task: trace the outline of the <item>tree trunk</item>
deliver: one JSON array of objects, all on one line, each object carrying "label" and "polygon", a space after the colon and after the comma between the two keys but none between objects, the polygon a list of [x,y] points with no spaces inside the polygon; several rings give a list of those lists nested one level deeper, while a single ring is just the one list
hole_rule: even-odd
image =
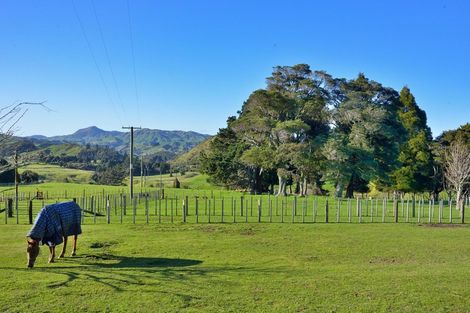
[{"label": "tree trunk", "polygon": [[285,180],[282,176],[278,175],[279,183],[279,189],[277,195],[278,196],[286,196],[286,178]]},{"label": "tree trunk", "polygon": [[354,180],[354,175],[351,175],[351,177],[346,189],[346,198],[353,198],[354,189],[353,178]]},{"label": "tree trunk", "polygon": [[456,192],[456,199],[457,209],[460,211],[462,211],[463,202],[464,200],[461,194],[461,190],[459,187]]},{"label": "tree trunk", "polygon": [[295,187],[295,192],[296,194],[300,194],[301,186],[300,187],[300,183],[301,182],[297,181]]},{"label": "tree trunk", "polygon": [[337,198],[341,198],[342,196],[343,188],[341,183],[339,181],[336,186],[335,195]]},{"label": "tree trunk", "polygon": [[252,181],[251,192],[249,193],[254,194],[258,194],[262,193],[261,175],[262,169],[258,168],[260,167],[255,167],[254,166],[252,176],[253,174]]},{"label": "tree trunk", "polygon": [[465,201],[463,201],[461,211],[461,223],[464,224],[465,222]]},{"label": "tree trunk", "polygon": [[300,195],[305,196],[307,195],[307,188],[308,186],[307,179],[305,176],[303,179],[303,185],[302,183],[303,187],[302,194]]}]

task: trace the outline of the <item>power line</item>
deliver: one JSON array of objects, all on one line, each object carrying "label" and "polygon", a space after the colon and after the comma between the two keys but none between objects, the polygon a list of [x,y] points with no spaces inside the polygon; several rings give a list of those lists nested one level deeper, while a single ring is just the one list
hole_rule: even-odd
[{"label": "power line", "polygon": [[107,46],[104,37],[103,33],[96,10],[93,0],[91,0],[92,7],[96,21],[97,23],[100,36],[105,52],[105,54],[110,71],[116,91],[116,93],[118,97],[119,102],[124,113],[126,112],[124,108],[123,102],[119,88],[117,82],[112,65],[110,59]]},{"label": "power line", "polygon": [[131,46],[131,51],[133,68],[134,84],[135,89],[136,103],[139,120],[139,122],[141,117],[140,110],[139,97],[137,85],[137,78],[136,71],[135,58],[134,43],[133,36],[131,19],[130,8],[129,0],[126,1],[127,4],[128,22],[130,38]]},{"label": "power line", "polygon": [[[94,53],[89,39],[86,33],[84,26],[77,9],[74,0],[71,0],[74,12],[79,24],[80,28],[80,29],[85,40],[88,48],[93,60],[93,62],[98,73],[108,98],[109,101],[112,105],[114,109],[116,106],[112,98],[102,72],[98,63],[96,57]],[[119,113],[115,110],[115,112],[117,116],[121,123],[122,125],[122,120],[120,117]]]}]

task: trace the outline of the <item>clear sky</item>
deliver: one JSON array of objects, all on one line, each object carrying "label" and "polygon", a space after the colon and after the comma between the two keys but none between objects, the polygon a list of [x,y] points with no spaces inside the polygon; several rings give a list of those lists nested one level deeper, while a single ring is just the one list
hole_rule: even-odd
[{"label": "clear sky", "polygon": [[414,94],[420,107],[425,110],[434,136],[470,121],[470,1],[462,0],[327,1],[223,0],[171,1],[113,0],[0,0],[0,107],[19,101],[47,101],[52,113],[34,107],[21,122],[18,135],[55,135],[71,133],[80,128],[94,125],[107,130],[121,130],[121,126],[135,125],[148,128],[190,130],[210,134],[225,126],[226,118],[236,113],[252,91],[265,87],[265,78],[270,75],[273,66],[307,63],[315,70],[325,70],[336,77],[354,78],[359,72],[364,72],[367,77],[399,90],[406,84]]}]

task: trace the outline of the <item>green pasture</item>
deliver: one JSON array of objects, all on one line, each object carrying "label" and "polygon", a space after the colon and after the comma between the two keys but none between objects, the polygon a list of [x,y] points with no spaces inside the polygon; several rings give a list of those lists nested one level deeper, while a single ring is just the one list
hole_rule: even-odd
[{"label": "green pasture", "polygon": [[57,165],[43,164],[31,164],[22,167],[19,169],[19,173],[29,170],[33,171],[39,174],[41,180],[45,182],[73,183],[87,183],[90,181],[94,171],[90,171],[75,169],[65,168]]},{"label": "green pasture", "polygon": [[431,227],[415,224],[196,224],[153,224],[147,225],[85,224],[79,240],[77,257],[62,259],[53,264],[47,264],[47,248],[42,250],[34,269],[26,269],[25,235],[30,227],[26,225],[0,225],[0,312],[467,312],[470,307],[470,228],[465,226],[443,227]]},{"label": "green pasture", "polygon": [[[209,175],[201,174],[197,172],[187,172],[183,175],[178,173],[158,175],[154,175],[148,176],[143,179],[143,187],[148,189],[155,188],[160,188],[161,186],[164,188],[174,188],[176,179],[180,182],[180,188],[183,189],[210,190],[223,190],[224,188],[220,186],[216,186],[208,182]],[[140,189],[141,183],[141,176],[134,176],[134,183],[137,189]],[[127,185],[130,183],[128,178],[123,182]]]}]

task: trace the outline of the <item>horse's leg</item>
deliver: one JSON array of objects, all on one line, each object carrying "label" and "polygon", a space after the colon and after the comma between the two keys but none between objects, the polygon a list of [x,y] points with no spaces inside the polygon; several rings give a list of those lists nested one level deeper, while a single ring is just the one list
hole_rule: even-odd
[{"label": "horse's leg", "polygon": [[55,253],[55,246],[49,246],[50,253],[49,258],[49,263],[54,263]]},{"label": "horse's leg", "polygon": [[63,238],[63,246],[61,252],[59,256],[59,258],[63,258],[65,254],[67,244],[67,240],[68,238],[69,237],[65,236]]},{"label": "horse's leg", "polygon": [[77,241],[78,235],[74,235],[73,238],[73,246],[71,256],[75,256],[76,254],[77,245]]}]

